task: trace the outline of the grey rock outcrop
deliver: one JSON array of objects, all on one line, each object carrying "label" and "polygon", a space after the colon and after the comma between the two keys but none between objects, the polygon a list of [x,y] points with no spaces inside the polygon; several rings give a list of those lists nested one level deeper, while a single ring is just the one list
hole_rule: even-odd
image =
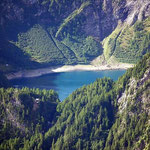
[{"label": "grey rock outcrop", "polygon": [[[96,37],[101,40],[102,40],[106,37],[115,29],[118,24],[118,22],[125,23],[132,25],[138,20],[142,20],[150,16],[150,1],[148,0],[96,0],[91,2],[91,5],[86,8],[82,13],[85,16],[86,20],[84,24],[81,28],[81,29],[85,34],[86,35],[90,35]],[[76,9],[80,6],[81,2],[76,2],[75,0],[72,4],[72,6],[67,6],[69,7],[64,10],[64,13],[60,14],[57,18],[51,16],[50,12],[48,11],[49,7],[49,3],[45,4],[46,5],[41,5],[40,1],[36,0],[22,0],[18,1],[12,0],[2,0],[0,3],[0,25],[2,30],[7,30],[6,28],[10,28],[12,24],[19,25],[32,26],[35,22],[41,24],[48,26],[50,24],[56,23],[55,24],[59,25],[62,21],[64,19]]]}]

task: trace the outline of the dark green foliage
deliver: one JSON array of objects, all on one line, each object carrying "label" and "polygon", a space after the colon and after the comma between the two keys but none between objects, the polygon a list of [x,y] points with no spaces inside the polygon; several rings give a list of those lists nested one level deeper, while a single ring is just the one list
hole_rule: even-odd
[{"label": "dark green foliage", "polygon": [[[18,149],[22,150],[41,149],[47,150],[52,149],[70,150],[91,149],[119,150],[130,149],[150,149],[150,128],[148,120],[150,120],[148,113],[150,108],[149,99],[150,99],[149,92],[150,81],[149,78],[150,54],[147,54],[133,69],[129,69],[124,76],[123,76],[116,82],[106,78],[97,80],[92,84],[83,87],[73,92],[64,102],[59,103],[57,94],[52,90],[48,91],[44,90],[23,88],[24,89],[15,89],[13,88],[3,89],[8,87],[8,81],[1,73],[0,75],[0,91],[0,150],[16,150]],[[26,5],[24,10],[23,2],[18,1],[20,10],[26,11],[23,21],[29,27],[20,28],[16,22],[11,26],[5,17],[1,19],[1,23],[6,31],[6,37],[1,36],[4,35],[0,30],[0,70],[5,73],[25,69],[37,68],[49,65],[57,65],[83,63],[87,63],[104,52],[99,41],[94,37],[83,34],[83,30],[86,20],[86,12],[82,13],[83,9],[85,9],[91,4],[96,6],[92,6],[95,10],[100,12],[94,0],[38,0],[41,11],[32,10]],[[109,57],[114,56],[119,62],[135,63],[142,58],[142,56],[150,51],[150,18],[140,22],[136,22],[134,26],[128,27],[121,31],[120,28],[116,35],[111,37],[106,48],[109,48],[109,53],[105,55]],[[38,14],[42,13],[46,14],[47,6],[49,11],[48,18],[49,23],[44,26],[42,20]],[[120,5],[126,0],[113,0],[113,5]],[[37,15],[37,21],[32,20],[33,16]],[[121,103],[117,100],[125,95]],[[148,74],[146,79],[143,75]],[[132,83],[135,79],[136,84]],[[44,5],[42,8],[40,5]],[[19,13],[19,8],[18,11],[14,10]]]},{"label": "dark green foliage", "polygon": [[52,144],[52,140],[54,149],[78,149],[80,146],[80,149],[86,149],[84,148],[93,149],[103,149],[104,147],[104,142],[108,134],[108,129],[112,126],[113,120],[113,110],[114,108],[112,98],[114,98],[111,89],[112,89],[114,84],[112,80],[105,78],[104,79],[100,79],[90,85],[82,87],[71,94],[65,101],[61,103],[57,106],[57,110],[60,114],[60,115],[56,123],[46,134],[46,139],[47,143],[46,145],[50,144],[50,140]]},{"label": "dark green foliage", "polygon": [[[137,142],[137,137],[138,139],[145,138],[145,133],[147,129],[148,125],[147,126],[148,114],[145,112],[141,112],[141,108],[137,103],[134,109],[130,107],[125,111],[127,111],[126,114],[117,118],[116,121],[112,127],[109,133],[109,136],[107,137],[105,149],[108,150],[108,149],[115,150],[118,148],[119,149],[129,149],[129,150],[133,148],[134,149],[133,147],[137,147],[138,148],[140,144],[140,142],[139,141],[139,145],[134,145],[136,144],[133,142]],[[136,113],[133,116],[129,116],[128,112],[131,112]],[[147,139],[146,139],[144,143],[146,144],[148,142]],[[143,143],[142,149],[145,147]],[[124,126],[124,128],[121,127]],[[124,122],[123,120],[124,118]],[[146,138],[148,138],[147,136]]]},{"label": "dark green foliage", "polygon": [[77,58],[80,63],[87,63],[91,60],[95,58],[94,57],[99,55],[102,54],[102,47],[100,43],[96,41],[93,37],[89,36],[90,37],[85,38],[81,36],[80,37],[78,36],[72,36],[68,34],[68,36],[67,37],[63,39],[62,43],[64,43],[68,48],[69,46],[71,50],[75,53]]},{"label": "dark green foliage", "polygon": [[[17,5],[24,10],[24,19],[22,20],[23,24],[15,23],[8,23],[6,28],[6,32],[0,28],[0,36],[6,33],[6,39],[2,36],[0,40],[1,45],[0,54],[0,67],[1,71],[6,72],[12,72],[24,69],[29,69],[50,66],[69,64],[86,64],[104,52],[100,43],[99,37],[89,36],[93,33],[88,34],[88,28],[84,30],[85,24],[89,23],[85,20],[89,17],[86,9],[93,11],[94,10],[93,14],[98,11],[96,1],[90,0],[62,0],[64,1],[56,0],[39,0],[37,4],[37,8],[31,7],[32,10],[27,6],[24,8],[23,2],[11,2]],[[111,56],[115,56],[119,62],[131,63],[135,63],[142,58],[143,55],[149,52],[150,46],[149,18],[141,22],[137,22],[134,26],[128,27],[122,30],[110,38],[108,44],[104,46],[110,50],[106,51],[105,56],[106,62]],[[120,4],[124,1],[120,0],[114,0],[113,2],[116,4]],[[48,20],[48,23],[43,22]],[[90,22],[89,27],[92,26]],[[9,66],[5,67],[7,63]],[[41,12],[39,11],[41,8]],[[49,13],[45,11],[49,11]],[[131,32],[129,31],[131,28]],[[51,32],[48,30],[52,30]]]},{"label": "dark green foliage", "polygon": [[129,85],[128,85],[131,78],[135,78],[137,80],[143,78],[143,76],[146,71],[146,69],[147,71],[150,65],[150,53],[149,53],[145,55],[141,61],[139,61],[134,68],[128,69],[124,75],[125,76],[120,77],[117,82],[116,85],[115,89],[117,93],[115,94],[118,94],[120,96],[124,91],[124,90],[129,88]]},{"label": "dark green foliage", "polygon": [[142,60],[141,59],[137,65],[136,63],[136,65],[133,69],[132,73],[133,77],[136,77],[134,78],[138,79],[142,78],[144,74],[146,71],[146,69],[147,71],[150,65],[150,53],[149,53],[147,54],[146,54]]},{"label": "dark green foliage", "polygon": [[[81,33],[81,27],[84,23],[85,19],[85,15],[81,13],[78,14],[78,8],[82,6],[80,10],[82,13],[82,8],[89,6],[89,2],[84,0],[76,1],[73,0],[69,1],[45,0],[47,1],[39,1],[39,7],[44,4],[45,7],[49,6],[49,19],[51,20],[48,24],[44,25],[35,20],[32,20],[32,16],[36,10],[28,10],[31,8],[24,8],[22,2],[15,2],[24,9],[25,13],[24,19],[29,16],[29,21],[28,25],[22,25],[22,27],[18,24],[16,24],[16,28],[13,23],[12,26],[9,23],[7,33],[8,39],[1,37],[0,41],[1,45],[0,54],[0,67],[1,71],[6,72],[13,72],[24,69],[29,69],[43,67],[53,65],[75,64],[80,63],[88,63],[94,58],[98,56],[102,53],[99,41],[98,43],[92,36],[92,44],[86,40],[86,35],[83,39],[84,33]],[[66,45],[61,41],[67,37],[67,35],[74,36],[77,38],[82,35],[83,40],[79,39],[80,45],[77,49],[72,49],[71,45]],[[71,13],[74,17],[66,23],[59,35],[58,39],[55,38],[55,34],[56,34],[63,21],[71,15]],[[73,6],[75,1],[77,7],[73,9],[69,6]],[[3,32],[0,27],[0,36],[3,35],[4,30]],[[90,45],[90,49],[84,46],[85,44]],[[48,31],[53,29],[53,33]],[[5,66],[7,63],[9,66]],[[69,13],[67,12],[69,8]],[[64,16],[65,12],[67,14]],[[31,14],[27,13],[31,12]],[[77,15],[73,15],[77,13]]]},{"label": "dark green foliage", "polygon": [[140,23],[136,23],[134,26],[134,28],[135,32],[142,31],[144,28],[144,26],[142,22],[138,22]]},{"label": "dark green foliage", "polygon": [[30,57],[20,49],[13,44],[9,42],[7,42],[4,40],[2,40],[0,51],[0,71],[5,73],[17,71],[22,69],[26,69],[39,67],[42,66],[38,63],[30,59]]},{"label": "dark green foliage", "polygon": [[[85,8],[91,4],[89,3],[91,2],[87,1],[83,3],[82,3],[80,7],[75,10],[65,19],[64,20],[63,22],[58,29],[55,36],[57,38],[59,34],[64,28],[64,27],[68,26],[69,22],[76,21],[77,23],[78,24],[75,23],[76,26],[74,26],[78,28],[78,25],[81,25],[78,17],[78,19],[75,18],[79,16],[77,15],[81,16],[80,15]],[[73,23],[73,25],[72,28],[74,25]],[[74,32],[74,27],[73,30]]]},{"label": "dark green foliage", "polygon": [[[127,102],[127,108],[126,106],[122,113],[120,109],[118,113],[117,112],[117,117],[110,131],[106,141],[105,150],[127,149],[132,150],[130,149],[135,149],[140,147],[140,149],[144,149],[146,145],[150,142],[148,138],[150,133],[149,129],[150,127],[148,122],[149,118],[148,111],[145,109],[149,109],[149,105],[150,91],[149,87],[150,83],[149,77],[150,77],[148,73],[150,69],[150,53],[146,55],[145,56],[134,68],[127,71],[124,76],[123,76],[117,81],[116,86],[117,94],[122,95],[124,92],[127,96],[125,100],[124,98],[124,103]],[[131,83],[129,83],[134,79],[136,79],[137,83],[135,88]],[[144,74],[147,74],[147,77],[145,77],[144,82],[141,80],[144,76]],[[134,90],[134,93],[129,93],[130,89]],[[119,106],[120,104],[116,102],[116,105]],[[132,94],[132,96],[129,95]]]},{"label": "dark green foliage", "polygon": [[[76,90],[67,99],[60,103],[58,103],[58,95],[52,90],[48,91],[44,90],[23,88],[21,89],[8,88],[8,89],[1,88],[0,93],[0,149],[21,149],[25,150],[36,149],[40,150],[41,149],[47,150],[51,149],[72,150],[84,149],[117,150],[128,149],[130,150],[139,148],[143,149],[150,146],[149,136],[150,132],[148,120],[150,119],[148,114],[150,105],[149,104],[149,97],[150,99],[149,90],[150,80],[149,76],[150,64],[150,52],[133,68],[128,70],[117,82],[113,82],[112,80],[107,78],[101,79],[97,79],[94,83]],[[121,97],[123,102],[119,102]]]},{"label": "dark green foliage", "polygon": [[41,64],[50,64],[57,65],[68,64],[83,63],[87,63],[94,58],[102,53],[102,49],[100,43],[99,43],[92,37],[82,38],[84,37],[72,36],[68,34],[67,33],[67,37],[64,37],[63,41],[61,41],[53,37],[53,33],[52,28],[45,29],[43,28],[39,25],[35,25],[34,27],[25,33],[20,33],[18,36],[18,42],[11,42],[13,43],[17,46],[24,51],[24,53],[30,56],[32,60],[33,60]]},{"label": "dark green foliage", "polygon": [[5,76],[4,76],[2,72],[0,72],[0,89],[2,87],[6,88],[9,87],[9,82]]},{"label": "dark green foliage", "polygon": [[[119,105],[117,97],[121,97],[124,92],[127,92],[130,87],[129,84],[134,77],[137,81],[141,79],[149,68],[150,58],[150,54],[148,54],[132,69],[130,69],[115,83],[105,78],[102,80],[98,80],[89,86],[85,86],[77,90],[70,95],[65,101],[61,103],[57,106],[57,110],[60,114],[56,123],[45,135],[44,149],[48,149],[50,147],[53,149],[111,149],[113,150],[132,149],[135,141],[139,137],[139,146],[144,147],[143,141],[145,144],[149,143],[148,137],[145,133],[149,132],[147,123],[148,119],[148,114],[146,111],[142,111],[143,104],[139,100],[142,95],[147,93],[147,96],[150,96],[148,87],[150,83],[146,77],[144,88],[137,84],[136,94],[133,99],[128,98],[129,103],[122,115],[120,115],[119,111]],[[146,140],[142,141],[142,137],[146,138]],[[146,107],[150,106],[146,103]],[[129,116],[134,112],[134,115]],[[137,145],[133,147],[138,147]]]},{"label": "dark green foliage", "polygon": [[[57,0],[45,0],[41,2],[41,5],[48,5],[49,7],[49,11],[53,17],[57,17],[65,13],[66,13],[67,9],[71,8],[68,6],[72,6],[73,3],[76,3],[76,5],[80,6],[81,4],[87,1],[87,0],[69,0],[71,1],[65,0],[61,1]],[[89,1],[91,0],[88,0]]]},{"label": "dark green foliage", "polygon": [[124,62],[135,63],[141,59],[143,55],[144,54],[145,54],[150,51],[150,33],[146,31],[142,28],[144,28],[143,22],[139,22],[139,23],[137,22],[134,26],[134,36],[131,40],[130,38],[129,45],[127,48],[123,49],[123,48],[118,45],[120,45],[119,41],[115,44],[117,45],[116,48],[116,52],[113,54],[120,60],[118,61]]},{"label": "dark green foliage", "polygon": [[58,97],[56,93],[52,90],[48,91],[44,90],[23,88],[24,89],[19,90],[19,89],[10,88],[6,89],[2,88],[0,90],[0,123],[0,149],[20,149],[18,148],[30,149],[35,148],[40,149],[41,146],[43,141],[43,136],[42,134],[48,130],[52,125],[56,111],[56,107],[58,102]]},{"label": "dark green foliage", "polygon": [[125,63],[131,63],[135,64],[136,63],[141,59],[143,55],[149,52],[150,52],[150,30],[149,28],[150,20],[149,18],[145,20],[140,22],[137,21],[133,26],[129,27],[128,26],[123,29],[116,28],[116,30],[108,37],[108,41],[104,48],[105,50],[104,54],[105,54],[106,59],[108,59],[112,56],[114,56],[117,60],[117,61]]},{"label": "dark green foliage", "polygon": [[46,63],[57,64],[61,64],[65,63],[66,59],[63,55],[62,53],[57,47],[50,34],[49,34],[39,25],[35,25],[33,28],[26,33],[21,33],[23,34],[18,35],[18,43],[15,44],[20,48],[26,53],[34,60],[40,63]]},{"label": "dark green foliage", "polygon": [[[132,149],[134,142],[132,142],[138,138],[146,137],[147,139],[143,141],[145,144],[148,143],[148,137],[145,136],[145,132],[149,132],[147,125],[148,115],[146,111],[141,112],[143,105],[142,107],[141,101],[137,101],[142,95],[148,93],[149,89],[148,90],[149,82],[146,78],[144,88],[139,86],[136,95],[134,95],[134,99],[130,99],[133,101],[132,104],[128,97],[129,102],[127,107],[122,115],[119,114],[119,108],[118,97],[121,97],[124,92],[127,92],[130,87],[129,84],[132,78],[136,79],[137,81],[143,78],[144,74],[149,68],[150,58],[150,54],[148,54],[132,69],[130,69],[115,83],[110,80],[106,78],[98,80],[92,84],[81,88],[72,93],[69,97],[57,106],[58,118],[56,123],[45,135],[44,149],[49,149],[50,146],[53,149],[114,149],[112,150]],[[130,116],[130,113],[134,113],[134,116]],[[140,142],[140,140],[138,145],[143,146]],[[148,104],[145,105],[148,107]]]}]

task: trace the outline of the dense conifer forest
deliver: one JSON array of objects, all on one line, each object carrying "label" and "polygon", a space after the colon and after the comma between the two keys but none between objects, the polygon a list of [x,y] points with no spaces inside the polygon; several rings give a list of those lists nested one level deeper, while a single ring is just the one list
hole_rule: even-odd
[{"label": "dense conifer forest", "polygon": [[1,113],[0,120],[1,124],[0,129],[0,149],[21,149],[27,150],[34,149],[40,150],[41,149],[47,150],[48,149],[56,150],[89,149],[109,149],[111,150],[134,149],[138,148],[143,149],[150,149],[150,143],[149,137],[150,133],[149,115],[150,83],[150,54],[146,54],[144,58],[133,68],[129,69],[119,80],[115,82],[109,78],[97,79],[94,83],[80,88],[75,91],[67,98],[62,102],[59,101],[57,93],[52,90],[48,91],[44,90],[24,88],[20,89],[14,88],[0,88],[0,109]]},{"label": "dense conifer forest", "polygon": [[[29,1],[23,0],[19,1],[9,0],[2,0],[0,4],[1,11],[0,22],[0,42],[1,46],[0,51],[0,70],[5,73],[14,72],[25,69],[30,69],[51,66],[82,64],[89,64],[96,58],[101,59],[94,65],[101,65],[105,64],[112,65],[115,63],[126,63],[135,64],[141,59],[143,55],[149,52],[150,40],[150,25],[149,11],[148,9],[149,3],[145,0],[142,6],[141,0],[137,0],[136,4],[133,0],[131,2],[123,0],[114,0],[109,2],[92,0],[70,0],[72,1],[64,0],[63,1],[57,0],[33,0]],[[133,8],[138,11],[136,15],[133,11]],[[144,9],[137,8],[141,6]],[[132,23],[128,22],[132,21]]]},{"label": "dense conifer forest", "polygon": [[[150,4],[149,0],[1,0],[0,3],[0,150],[150,150]],[[54,90],[41,90],[37,88],[32,89],[27,87],[21,88],[14,88],[10,83],[6,75],[20,71],[45,68],[50,67],[56,67],[64,65],[89,64],[100,67],[106,66],[111,68],[114,65],[125,64],[123,63],[132,64],[135,66],[127,70],[125,74],[116,81],[108,78],[97,79],[95,82],[77,89],[61,103],[58,95]]]}]

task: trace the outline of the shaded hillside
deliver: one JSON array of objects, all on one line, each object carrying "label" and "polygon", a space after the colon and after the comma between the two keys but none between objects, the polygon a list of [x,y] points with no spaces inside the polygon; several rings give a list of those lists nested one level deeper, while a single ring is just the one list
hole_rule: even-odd
[{"label": "shaded hillside", "polygon": [[119,26],[115,29],[111,35],[106,38],[103,42],[104,51],[104,55],[108,62],[115,60],[119,62],[135,63],[141,59],[143,55],[149,52],[150,52],[150,18],[147,19],[143,21],[142,22],[138,21],[132,26]]},{"label": "shaded hillside", "polygon": [[22,149],[26,150],[35,149],[43,149],[45,150],[50,149],[54,150],[56,149],[60,150],[67,149],[71,150],[86,149],[98,149],[102,150],[107,149],[113,150],[132,149],[150,149],[150,143],[149,137],[150,133],[150,126],[149,122],[150,118],[149,114],[150,106],[150,52],[133,68],[128,70],[119,80],[115,82],[108,78],[98,79],[93,83],[76,90],[70,96],[60,103],[57,94],[52,90],[48,91],[44,90],[23,88],[22,90],[11,88],[6,89],[2,88],[0,90],[0,104],[1,110],[0,123],[1,121],[0,130],[0,149],[10,150],[11,149]]},{"label": "shaded hillside", "polygon": [[[28,1],[24,0],[2,0],[0,4],[0,53],[2,54],[0,59],[1,69],[4,72],[32,68],[37,68],[51,65],[78,64],[88,64],[95,58],[103,54],[106,63],[114,62],[135,63],[147,52],[149,52],[149,22],[147,18],[150,16],[150,4],[149,0],[106,0],[66,0],[62,1],[54,0],[32,0]],[[10,67],[5,67],[6,63],[10,65]]]},{"label": "shaded hillside", "polygon": [[[150,52],[150,4],[149,0],[65,0],[61,1],[57,0],[1,0],[0,5],[0,72],[0,92],[0,149],[9,150],[29,150],[33,149],[56,150],[76,150],[83,149],[92,150],[96,149],[105,150],[137,150],[150,149]],[[105,61],[104,63],[112,64],[121,62],[126,63],[135,63],[141,60],[134,68],[130,69],[116,82],[106,78],[102,79],[98,79],[93,83],[76,90],[65,100],[60,103],[57,95],[53,90],[48,91],[44,90],[23,88],[24,89],[8,88],[9,84],[3,73],[14,72],[20,70],[42,67],[69,64],[87,64],[97,57]]]},{"label": "shaded hillside", "polygon": [[56,123],[45,135],[46,141],[44,145],[44,149],[48,149],[48,145],[53,149],[109,149],[113,150],[120,149],[118,150],[127,149],[137,149],[135,148],[144,149],[149,149],[150,147],[149,143],[150,127],[149,121],[150,117],[149,115],[150,91],[150,54],[149,54],[133,68],[129,70],[115,83],[109,79],[106,78],[98,80],[92,84],[81,88],[72,93],[69,97],[57,106],[57,110],[60,114]]},{"label": "shaded hillside", "polygon": [[117,97],[117,106],[116,119],[114,123],[109,132],[109,134],[106,141],[105,150],[112,149],[116,150],[117,149],[150,149],[150,136],[149,138],[150,132],[150,122],[149,124],[150,116],[150,54],[145,56],[143,60],[138,63],[133,69],[127,71],[127,73],[117,81],[117,89],[119,93],[119,97]]},{"label": "shaded hillside", "polygon": [[0,72],[0,88],[5,87],[3,88],[8,88],[10,86],[9,82],[2,72]]},{"label": "shaded hillside", "polygon": [[[52,26],[56,27],[55,30],[59,30],[62,24],[68,25],[74,23],[75,29],[72,30],[80,29],[78,31],[85,33],[85,35],[97,37],[101,39],[108,36],[112,31],[116,28],[119,21],[126,22],[130,25],[134,24],[138,20],[142,21],[150,15],[150,11],[149,7],[150,3],[149,0],[142,0],[144,1],[139,0],[133,1],[135,0],[107,0],[109,1],[103,0],[69,0],[71,1],[66,0],[62,1],[54,0],[32,0],[28,1],[24,0],[19,1],[11,0],[2,0],[0,6],[1,14],[0,18],[1,18],[0,22],[1,26],[8,37],[10,33],[17,33],[11,27],[16,28],[17,32],[24,31],[32,26],[37,23],[42,24],[46,26]],[[10,34],[10,37],[15,35]]]},{"label": "shaded hillside", "polygon": [[23,51],[13,44],[7,41],[7,43],[5,40],[1,40],[0,53],[0,68],[1,72],[5,72],[5,73],[9,72],[13,72],[27,68],[25,69],[40,67],[43,66],[37,62],[36,62],[30,58],[28,54]]},{"label": "shaded hillside", "polygon": [[27,150],[28,149],[33,149],[35,148],[40,149],[42,145],[43,141],[43,133],[45,132],[53,125],[53,121],[55,120],[54,116],[56,115],[56,107],[58,102],[58,97],[56,93],[52,90],[48,91],[44,90],[40,91],[39,89],[32,89],[24,88],[20,90],[21,89],[7,88],[9,89],[0,88],[0,142],[0,149],[3,150],[7,149],[11,150],[15,149],[19,149],[22,147]]},{"label": "shaded hillside", "polygon": [[74,38],[69,36],[62,41],[60,41],[53,37],[53,32],[52,34],[51,28],[45,29],[43,28],[39,25],[35,25],[35,26],[25,33],[20,33],[18,36],[18,41],[16,42],[11,42],[14,44],[24,52],[24,53],[29,55],[32,59],[33,60],[40,63],[47,63],[55,65],[66,64],[85,63],[95,57],[101,54],[102,52],[101,45],[96,41],[95,41],[93,37],[87,37],[85,40],[82,36],[80,37],[74,37]]},{"label": "shaded hillside", "polygon": [[56,123],[51,129],[47,132],[45,137],[47,142],[47,143],[43,145],[48,149],[49,144],[53,142],[52,149],[64,149],[62,150],[69,149],[100,149],[104,148],[104,143],[108,134],[108,130],[111,128],[114,118],[114,105],[112,101],[111,103],[111,98],[115,97],[114,96],[111,90],[113,88],[114,84],[112,80],[106,78],[104,79],[100,79],[95,82],[92,84],[81,88],[72,93],[69,97],[57,106],[57,110],[60,114]]}]

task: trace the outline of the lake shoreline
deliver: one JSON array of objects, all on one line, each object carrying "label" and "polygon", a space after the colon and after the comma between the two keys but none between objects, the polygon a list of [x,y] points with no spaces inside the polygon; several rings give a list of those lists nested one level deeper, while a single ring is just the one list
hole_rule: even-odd
[{"label": "lake shoreline", "polygon": [[99,66],[89,65],[66,65],[59,67],[61,66],[53,67],[42,68],[40,69],[26,70],[20,71],[13,73],[6,74],[7,79],[10,80],[20,78],[28,78],[41,76],[46,74],[57,73],[65,72],[78,71],[95,71],[112,70],[125,70],[134,66],[131,64],[127,64],[121,63],[123,64],[109,65],[103,65]]}]

